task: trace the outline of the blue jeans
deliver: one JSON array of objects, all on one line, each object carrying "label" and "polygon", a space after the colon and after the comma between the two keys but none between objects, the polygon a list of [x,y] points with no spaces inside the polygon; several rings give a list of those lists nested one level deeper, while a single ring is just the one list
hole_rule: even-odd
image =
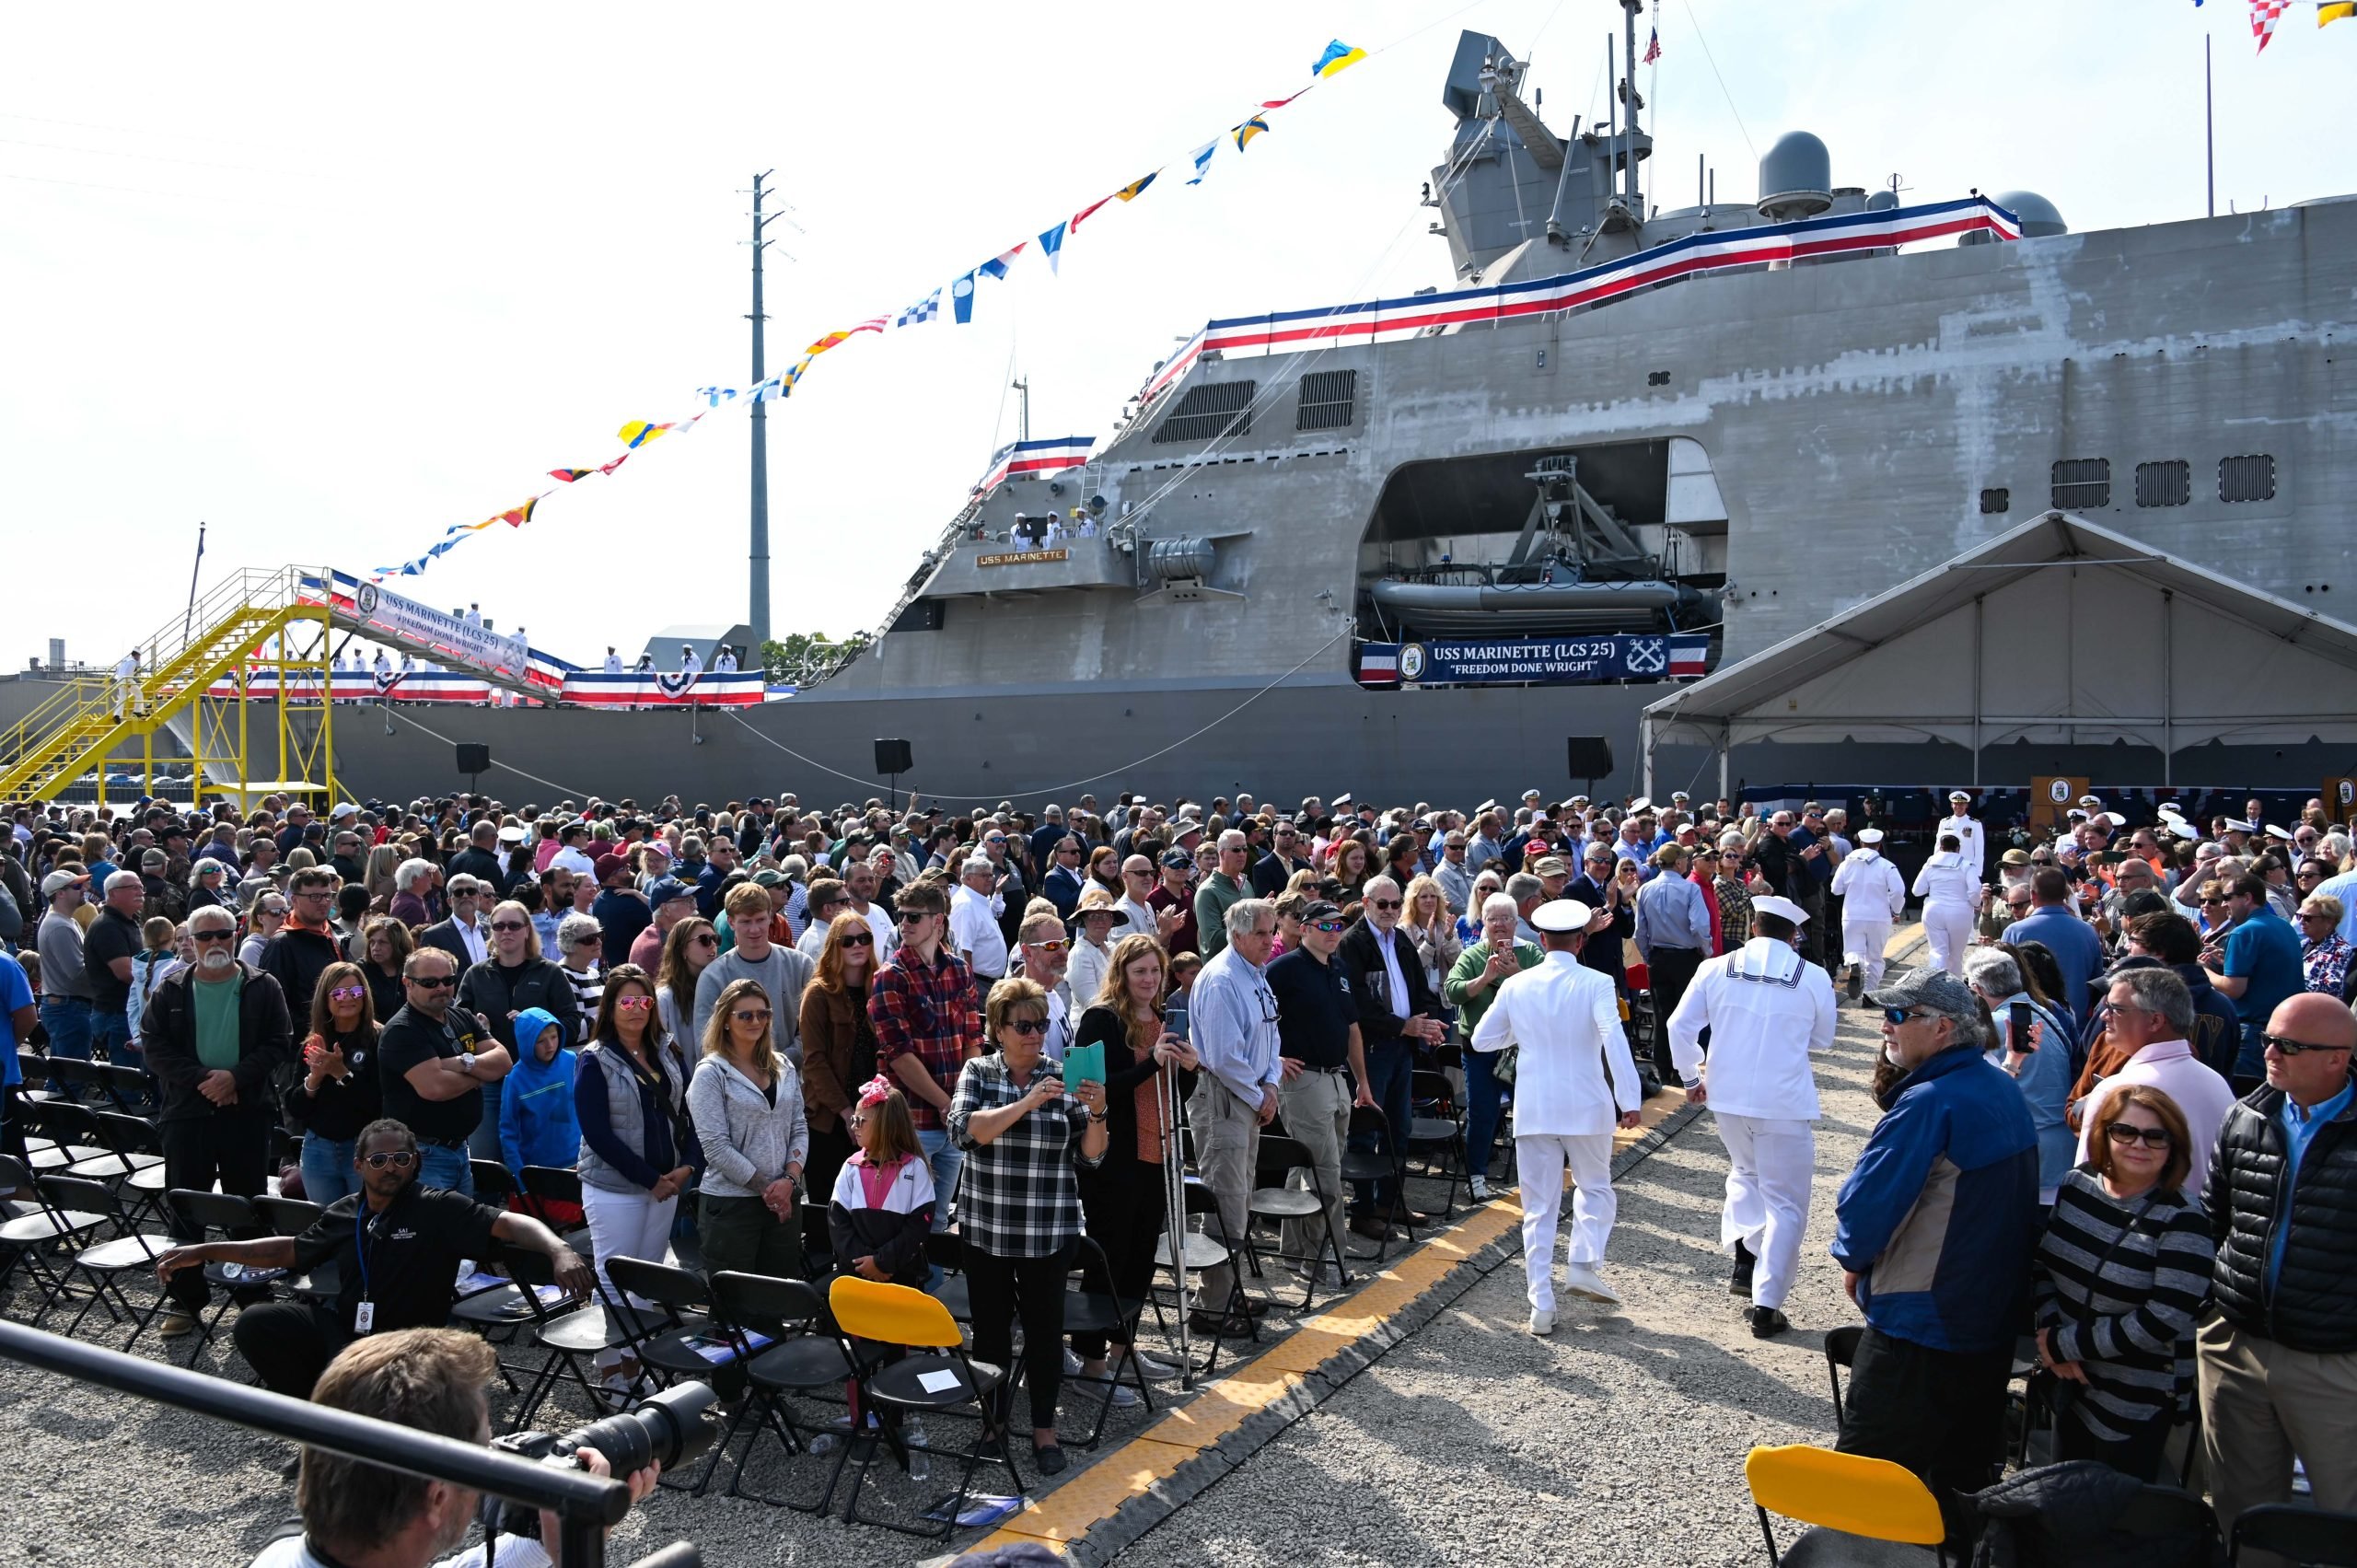
[{"label": "blue jeans", "polygon": [[[453,1149],[423,1143],[420,1146],[421,1165],[419,1183],[422,1187],[443,1189],[472,1196],[474,1191],[468,1149]],[[308,1139],[306,1152],[308,1164]]]},{"label": "blue jeans", "polygon": [[337,1140],[325,1138],[315,1132],[306,1132],[302,1144],[299,1163],[307,1201],[325,1206],[343,1197],[361,1191],[354,1165],[356,1139]]},{"label": "blue jeans", "polygon": [[950,1219],[949,1211],[965,1158],[965,1153],[952,1145],[946,1129],[918,1129],[917,1136],[933,1175],[935,1191],[932,1230],[936,1233],[946,1230]]},{"label": "blue jeans", "polygon": [[142,1056],[132,1047],[130,1028],[126,1013],[120,1011],[110,1013],[100,1011],[93,1005],[90,1015],[90,1038],[93,1048],[105,1047],[107,1060],[111,1063],[144,1066]]},{"label": "blue jeans", "polygon": [[[87,1062],[92,1059],[91,1007],[87,999],[69,996],[44,997],[39,1007],[40,1018],[48,1037],[48,1051],[51,1055]],[[62,1098],[77,1098],[70,1086],[53,1086]]]},{"label": "blue jeans", "polygon": [[474,1157],[505,1163],[505,1153],[500,1141],[499,1129],[503,1081],[493,1081],[482,1085],[482,1119],[469,1138],[469,1153]]},{"label": "blue jeans", "polygon": [[[1351,1135],[1349,1147],[1361,1153],[1386,1152],[1396,1165],[1404,1148],[1412,1113],[1411,1081],[1415,1042],[1403,1037],[1368,1045],[1365,1050],[1370,1092],[1387,1124],[1387,1132],[1367,1129]],[[1387,1178],[1374,1182],[1357,1182],[1357,1212],[1387,1215],[1400,1197],[1399,1181]]]},{"label": "blue jeans", "polygon": [[1492,1071],[1502,1053],[1475,1052],[1469,1048],[1462,1052],[1466,1084],[1466,1143],[1469,1172],[1487,1177],[1495,1133],[1502,1115],[1501,1096],[1511,1092],[1511,1086],[1499,1082]]}]

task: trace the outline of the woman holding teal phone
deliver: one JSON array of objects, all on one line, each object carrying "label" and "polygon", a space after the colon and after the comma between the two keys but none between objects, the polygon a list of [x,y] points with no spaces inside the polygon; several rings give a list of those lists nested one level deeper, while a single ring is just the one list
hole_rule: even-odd
[{"label": "woman holding teal phone", "polygon": [[[1087,1233],[1102,1247],[1110,1267],[1110,1281],[1091,1259],[1083,1289],[1115,1296],[1130,1308],[1127,1320],[1110,1335],[1074,1334],[1073,1347],[1090,1377],[1107,1376],[1109,1341],[1148,1377],[1174,1376],[1178,1370],[1133,1350],[1133,1329],[1152,1279],[1156,1244],[1166,1227],[1162,1073],[1177,1073],[1180,1102],[1192,1092],[1197,1053],[1168,1024],[1164,1005],[1166,959],[1156,939],[1134,933],[1115,944],[1100,990],[1081,1017],[1066,1063],[1068,1073],[1081,1071],[1079,1064],[1101,1056],[1110,1136],[1107,1156],[1099,1167],[1079,1173]],[[1135,1388],[1113,1381],[1103,1385],[1117,1408],[1137,1403]]]}]

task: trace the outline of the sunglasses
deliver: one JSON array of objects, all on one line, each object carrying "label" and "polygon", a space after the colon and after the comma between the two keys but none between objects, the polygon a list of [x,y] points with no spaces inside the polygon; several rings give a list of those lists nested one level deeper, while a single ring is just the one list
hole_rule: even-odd
[{"label": "sunglasses", "polygon": [[1376,910],[1388,911],[1399,910],[1402,906],[1400,900],[1368,900],[1369,907]]},{"label": "sunglasses", "polygon": [[899,923],[904,925],[919,924],[931,917],[931,912],[903,911],[899,915]]},{"label": "sunglasses", "polygon": [[2172,1135],[2165,1128],[2136,1126],[2116,1121],[2107,1126],[2107,1136],[2111,1143],[2124,1147],[2140,1142],[2147,1148],[2165,1151],[2172,1143]]},{"label": "sunglasses", "polygon": [[1881,1010],[1887,1021],[1895,1026],[1903,1024],[1909,1021],[1932,1016],[1922,1010],[1898,1006],[1886,1006]]},{"label": "sunglasses", "polygon": [[634,1011],[643,1011],[652,1008],[655,1005],[655,999],[651,996],[633,994],[625,996],[620,996],[615,999],[615,1005],[619,1010]]},{"label": "sunglasses", "polygon": [[1004,837],[992,837],[982,841],[986,846],[1004,846],[1008,841]]},{"label": "sunglasses", "polygon": [[709,933],[702,933],[692,936],[690,940],[692,945],[707,947],[717,947],[717,939],[715,935]]},{"label": "sunglasses", "polygon": [[861,932],[856,934],[848,935],[841,940],[843,947],[872,947],[874,943],[873,932]]},{"label": "sunglasses", "polygon": [[761,1010],[733,1010],[731,1016],[735,1021],[745,1022],[769,1022],[772,1016],[772,1012],[766,1009]]},{"label": "sunglasses", "polygon": [[1048,1028],[1048,1021],[1043,1019],[1008,1019],[1003,1027],[1006,1031],[1024,1036],[1042,1036]]},{"label": "sunglasses", "polygon": [[528,929],[527,923],[507,921],[509,922],[492,922],[489,928],[493,932],[505,933],[520,932]]},{"label": "sunglasses", "polygon": [[846,1125],[849,1130],[855,1132],[862,1130],[867,1124],[869,1118],[864,1115],[853,1115],[846,1118]]},{"label": "sunglasses", "polygon": [[2349,1047],[2300,1041],[2264,1032],[2261,1037],[2265,1048],[2275,1051],[2287,1057],[2296,1056],[2305,1052],[2347,1051]]},{"label": "sunglasses", "polygon": [[1026,942],[1023,946],[1046,953],[1065,951],[1070,946],[1068,940],[1062,938],[1048,938],[1039,940]]},{"label": "sunglasses", "polygon": [[1342,932],[1348,930],[1348,922],[1337,919],[1327,919],[1310,923],[1309,928],[1323,933],[1330,934]]},{"label": "sunglasses", "polygon": [[191,940],[199,943],[228,943],[235,939],[234,930],[209,929],[204,931],[191,933]]},{"label": "sunglasses", "polygon": [[412,977],[406,981],[409,985],[423,989],[436,990],[455,987],[459,983],[456,976],[445,975],[443,976]]},{"label": "sunglasses", "polygon": [[574,946],[578,947],[599,947],[602,943],[602,933],[589,933],[576,938]]},{"label": "sunglasses", "polygon": [[333,988],[329,993],[331,1000],[355,1000],[366,995],[367,992],[366,986],[347,986]]},{"label": "sunglasses", "polygon": [[418,1156],[412,1151],[403,1151],[372,1153],[360,1157],[363,1163],[371,1170],[383,1170],[387,1168],[406,1169],[417,1162]]}]

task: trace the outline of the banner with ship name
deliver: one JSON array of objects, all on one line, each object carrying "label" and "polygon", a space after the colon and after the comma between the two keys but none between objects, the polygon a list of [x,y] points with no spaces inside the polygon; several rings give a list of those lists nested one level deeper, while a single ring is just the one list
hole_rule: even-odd
[{"label": "banner with ship name", "polygon": [[1659,635],[1619,634],[1590,637],[1476,638],[1431,639],[1401,644],[1366,644],[1360,648],[1356,674],[1359,684],[1378,690],[1402,685],[1453,685],[1573,684],[1690,679],[1705,675],[1709,638],[1705,633]]}]

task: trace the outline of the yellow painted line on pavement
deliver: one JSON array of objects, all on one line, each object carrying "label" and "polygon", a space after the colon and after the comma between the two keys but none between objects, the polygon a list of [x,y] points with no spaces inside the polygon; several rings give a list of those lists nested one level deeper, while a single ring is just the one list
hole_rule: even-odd
[{"label": "yellow painted line on pavement", "polygon": [[1924,938],[1924,928],[1921,922],[1898,928],[1886,943],[1885,955],[1887,960],[1895,959],[1901,956],[1905,950]]},{"label": "yellow painted line on pavement", "polygon": [[[1354,1295],[1301,1322],[1248,1363],[1206,1387],[1190,1402],[1166,1412],[1140,1434],[1004,1522],[975,1551],[1024,1540],[1058,1546],[1075,1540],[1133,1496],[1144,1492],[1299,1386],[1311,1372],[1438,1286],[1453,1269],[1520,1224],[1520,1205],[1506,1199],[1473,1207],[1463,1220],[1434,1235],[1379,1272]],[[1684,1104],[1682,1096],[1673,1092],[1654,1097],[1642,1108],[1640,1127],[1616,1132],[1616,1150],[1631,1145]]]}]

